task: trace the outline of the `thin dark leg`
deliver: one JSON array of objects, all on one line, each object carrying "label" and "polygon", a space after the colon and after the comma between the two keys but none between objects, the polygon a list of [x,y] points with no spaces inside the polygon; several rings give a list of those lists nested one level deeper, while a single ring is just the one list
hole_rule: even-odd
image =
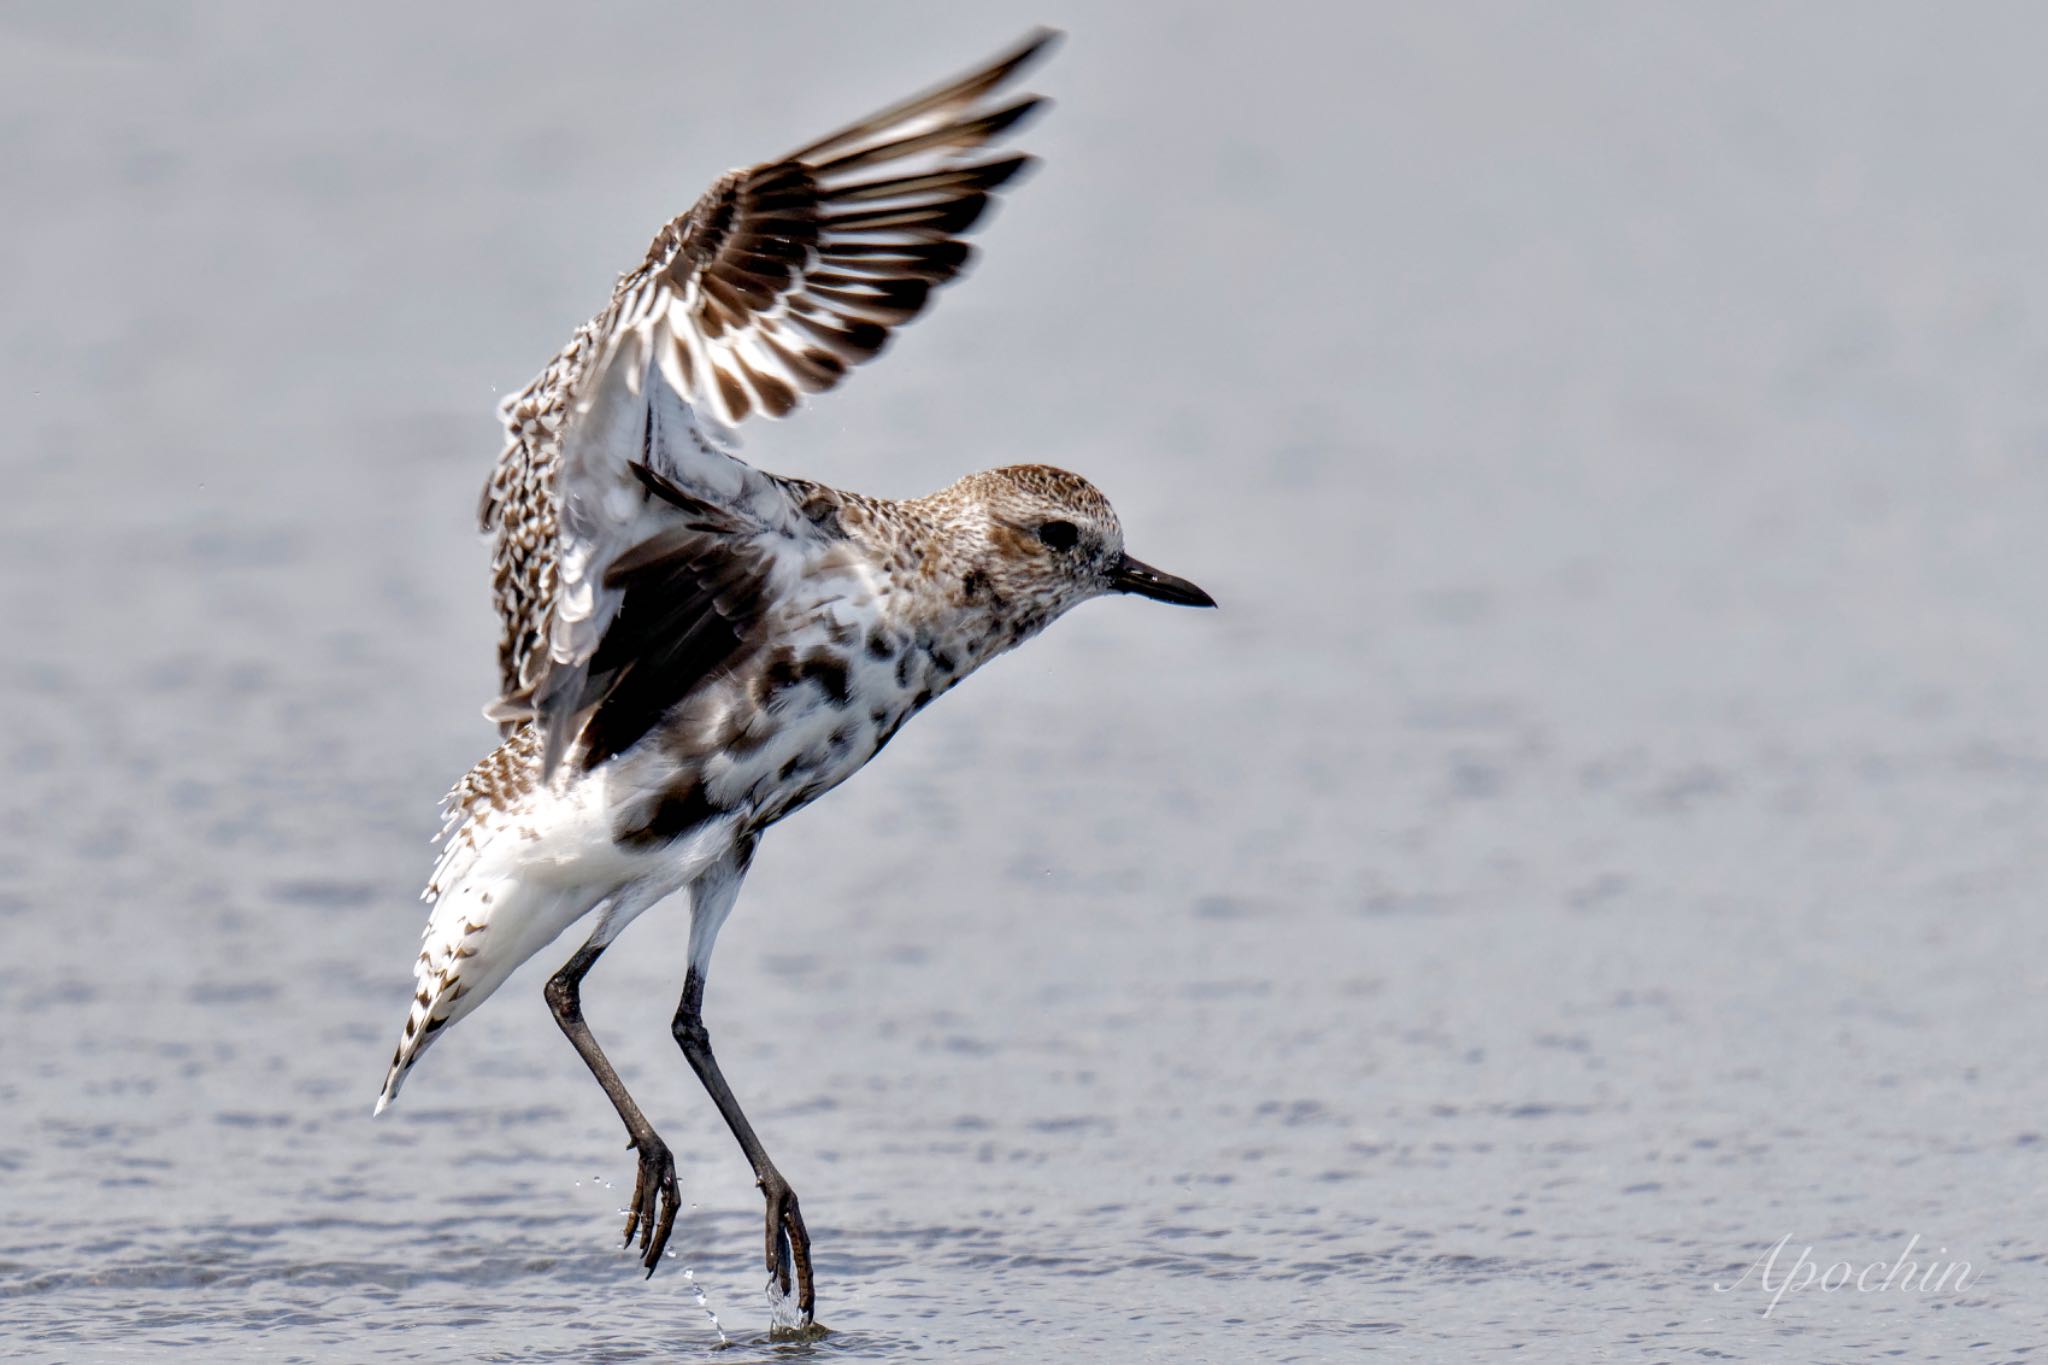
[{"label": "thin dark leg", "polygon": [[[722,1114],[750,1163],[766,1201],[766,1266],[784,1294],[790,1291],[793,1260],[799,1312],[806,1323],[813,1319],[814,1293],[809,1237],[801,1216],[797,1196],[773,1164],[729,1088],[712,1053],[709,1037],[701,1017],[703,982],[694,966],[688,973],[682,998],[673,1022],[673,1033],[685,1056]],[[780,1255],[779,1238],[787,1236],[791,1260]]]},{"label": "thin dark leg", "polygon": [[639,1169],[625,1233],[625,1243],[630,1246],[638,1230],[643,1261],[650,1278],[664,1251],[679,1209],[679,1193],[671,1153],[650,1125],[599,1046],[583,1018],[580,1005],[580,981],[605,948],[600,944],[586,944],[547,982],[544,993],[557,1022],[614,1105],[629,1134],[629,1146],[638,1152]]}]

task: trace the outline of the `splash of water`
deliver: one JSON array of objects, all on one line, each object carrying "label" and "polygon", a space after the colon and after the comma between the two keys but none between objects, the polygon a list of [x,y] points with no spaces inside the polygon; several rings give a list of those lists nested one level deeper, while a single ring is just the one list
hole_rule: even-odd
[{"label": "splash of water", "polygon": [[[813,1323],[799,1310],[796,1281],[793,1271],[793,1252],[786,1232],[777,1235],[779,1274],[770,1275],[764,1289],[770,1312],[770,1336],[780,1338],[810,1335]],[[779,1285],[784,1276],[788,1278],[791,1288],[785,1293]]]},{"label": "splash of water", "polygon": [[765,1290],[770,1312],[770,1331],[773,1336],[797,1335],[806,1332],[808,1323],[798,1308],[798,1301],[794,1287],[786,1294],[781,1290],[775,1277],[769,1277]]},{"label": "splash of water", "polygon": [[[710,1306],[702,1287],[696,1280],[693,1267],[683,1266],[680,1271],[692,1290],[697,1305],[706,1317],[718,1338],[718,1347],[722,1349],[731,1346],[731,1340],[724,1331],[717,1315]],[[591,1187],[613,1192],[614,1187],[612,1181],[600,1175],[593,1175],[590,1180]],[[672,1248],[665,1251],[665,1259],[677,1260],[677,1252]],[[629,1211],[623,1207],[615,1209],[615,1216],[623,1216]],[[584,1181],[576,1180],[573,1185],[579,1189],[583,1187]]]},{"label": "splash of water", "polygon": [[709,1306],[702,1288],[695,1279],[693,1268],[685,1267],[682,1273],[694,1292],[697,1304],[710,1322],[718,1338],[720,1348],[731,1345],[730,1340],[724,1332],[716,1314]]}]

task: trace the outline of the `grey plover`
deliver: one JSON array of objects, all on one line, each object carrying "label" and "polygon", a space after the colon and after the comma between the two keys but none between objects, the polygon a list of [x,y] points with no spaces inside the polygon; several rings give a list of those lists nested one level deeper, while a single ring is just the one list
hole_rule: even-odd
[{"label": "grey plover", "polygon": [[970,259],[963,235],[1030,158],[977,155],[1040,107],[1036,97],[999,100],[998,91],[1055,38],[1042,30],[991,64],[777,159],[723,175],[689,211],[665,225],[601,311],[503,412],[510,439],[482,496],[481,523],[492,534],[502,692],[487,709],[504,740],[451,791],[412,1006],[376,1107],[387,1108],[429,1044],[572,924],[592,917],[588,938],[544,988],[552,1014],[618,1110],[639,1162],[625,1233],[652,1274],[678,1215],[673,1160],[583,1022],[578,989],[586,971],[631,920],[676,891],[689,892],[689,959],[672,1033],[749,1159],[767,1204],[766,1251],[771,1284],[808,1323],[815,1306],[808,1237],[798,1204],[722,1077],[700,1014],[709,959],[762,832],[859,770],[916,711],[1083,600],[1114,592],[1213,607],[1201,589],[1131,558],[1111,505],[1082,477],[1040,464],[988,469],[927,497],[890,501],[764,473],[736,458],[732,429],[754,414],[778,418],[879,352]]}]

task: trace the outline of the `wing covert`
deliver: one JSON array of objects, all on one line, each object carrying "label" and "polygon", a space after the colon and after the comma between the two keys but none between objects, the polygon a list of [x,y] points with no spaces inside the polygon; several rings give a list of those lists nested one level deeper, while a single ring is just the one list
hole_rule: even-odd
[{"label": "wing covert", "polygon": [[[973,158],[1043,104],[1031,95],[1003,103],[991,97],[1058,36],[1042,29],[989,65],[841,129],[782,158],[723,175],[690,210],[661,228],[640,265],[620,279],[609,303],[528,387],[502,405],[509,441],[482,499],[481,524],[495,534],[494,593],[501,620],[499,697],[485,712],[508,732],[533,721],[545,731],[543,771],[550,772],[605,692],[633,676],[616,641],[599,657],[629,585],[656,583],[701,599],[715,616],[760,587],[733,565],[771,566],[776,545],[821,534],[793,503],[785,483],[738,460],[731,428],[756,414],[779,418],[883,350],[892,332],[925,310],[933,290],[961,274],[972,254],[960,237],[984,214],[992,194],[1031,163],[1025,155]],[[670,660],[692,661],[727,635],[733,623],[663,619],[678,639],[641,641]],[[656,559],[629,556],[693,515],[699,528],[688,544]],[[703,513],[687,513],[634,470],[637,464]],[[681,676],[674,668],[639,670],[641,690],[652,676]],[[643,696],[630,711],[638,716],[661,699]]]}]

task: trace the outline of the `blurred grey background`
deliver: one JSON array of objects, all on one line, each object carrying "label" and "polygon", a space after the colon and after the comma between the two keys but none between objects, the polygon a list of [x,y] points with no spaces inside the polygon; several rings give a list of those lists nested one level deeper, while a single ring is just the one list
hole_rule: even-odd
[{"label": "blurred grey background", "polygon": [[[2043,1157],[2048,515],[2048,14],[2027,5],[236,5],[0,5],[0,595],[8,644],[0,656],[0,1347],[10,1359],[634,1359],[705,1355],[718,1343],[683,1267],[746,1357],[769,1356],[747,1170],[668,1039],[687,916],[652,913],[590,979],[591,1020],[680,1157],[688,1209],[671,1269],[644,1283],[615,1244],[630,1165],[615,1119],[540,1004],[548,953],[430,1057],[391,1116],[368,1115],[406,1000],[437,796],[490,743],[491,627],[474,495],[498,448],[495,398],[533,373],[714,173],[795,145],[1054,22],[1070,41],[1033,82],[1059,104],[1023,141],[1046,163],[982,231],[983,266],[856,383],[746,447],[759,463],[883,494],[921,493],[975,467],[1038,458],[1086,472],[1118,502],[1136,552],[1215,591],[1220,614],[1092,605],[919,720],[867,773],[767,840],[710,982],[711,1028],[817,1235],[825,1356],[946,1359],[1753,1358],[2019,1358],[2048,1332]],[[1961,1291],[1721,1292],[1782,1238],[1829,1262],[1969,1261]]]}]

